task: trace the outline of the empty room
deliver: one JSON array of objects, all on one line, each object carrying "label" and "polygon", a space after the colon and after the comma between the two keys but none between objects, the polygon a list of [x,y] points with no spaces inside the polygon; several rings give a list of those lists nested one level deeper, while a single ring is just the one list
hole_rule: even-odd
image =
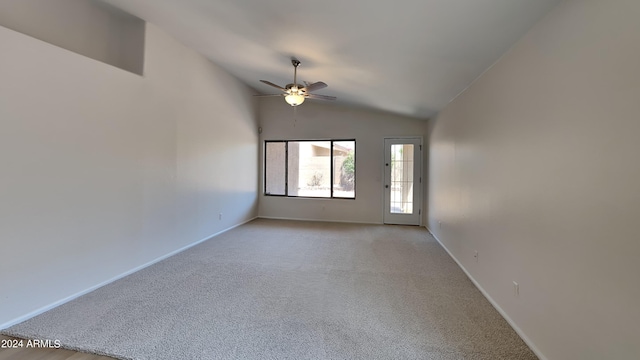
[{"label": "empty room", "polygon": [[309,1],[297,0],[0,0],[0,359],[464,359],[619,360],[640,359],[640,140],[640,2],[636,0],[493,0]]}]

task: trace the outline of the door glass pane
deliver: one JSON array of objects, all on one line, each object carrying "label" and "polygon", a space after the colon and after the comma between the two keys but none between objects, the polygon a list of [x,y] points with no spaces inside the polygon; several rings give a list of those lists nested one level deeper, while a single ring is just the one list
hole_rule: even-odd
[{"label": "door glass pane", "polygon": [[286,170],[285,159],[286,150],[285,146],[285,142],[267,142],[265,148],[265,193],[268,195],[285,195],[285,174]]},{"label": "door glass pane", "polygon": [[288,196],[313,197],[331,197],[331,192],[330,184],[331,182],[331,141],[290,141],[288,144]]},{"label": "door glass pane", "polygon": [[355,198],[355,141],[333,141],[333,196],[340,198]]},{"label": "door glass pane", "polygon": [[413,184],[414,154],[414,145],[410,144],[393,144],[391,147],[391,175],[390,212],[398,214],[413,214]]}]

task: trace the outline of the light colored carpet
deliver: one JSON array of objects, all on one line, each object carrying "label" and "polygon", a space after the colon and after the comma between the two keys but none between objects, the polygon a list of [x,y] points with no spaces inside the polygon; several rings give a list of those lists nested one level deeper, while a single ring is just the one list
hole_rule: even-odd
[{"label": "light colored carpet", "polygon": [[25,338],[60,339],[64,347],[125,359],[489,359],[537,359],[530,350],[424,228],[395,226],[300,222],[259,219],[232,230],[195,247],[6,330],[1,333]]}]

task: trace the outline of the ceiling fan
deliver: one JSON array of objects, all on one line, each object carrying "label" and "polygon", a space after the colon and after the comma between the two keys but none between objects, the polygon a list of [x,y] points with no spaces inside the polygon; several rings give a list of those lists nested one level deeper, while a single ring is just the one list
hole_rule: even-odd
[{"label": "ceiling fan", "polygon": [[283,94],[254,95],[259,97],[280,96],[284,96],[286,102],[292,106],[298,106],[304,102],[305,98],[327,100],[336,100],[336,97],[310,93],[313,91],[325,88],[329,85],[323,82],[308,83],[305,81],[303,85],[297,83],[297,68],[301,63],[296,59],[292,59],[292,64],[294,67],[294,79],[293,83],[288,84],[284,87],[275,84],[266,80],[260,80],[261,82],[281,90]]}]

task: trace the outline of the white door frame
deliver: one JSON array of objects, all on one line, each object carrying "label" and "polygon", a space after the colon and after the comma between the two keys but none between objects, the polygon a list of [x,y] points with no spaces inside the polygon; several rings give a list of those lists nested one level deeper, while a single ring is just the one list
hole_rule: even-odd
[{"label": "white door frame", "polygon": [[[383,171],[383,223],[388,224],[413,225],[422,225],[422,194],[423,190],[422,181],[423,176],[422,171],[422,163],[423,159],[422,152],[423,138],[419,136],[396,136],[392,137],[387,137],[383,138],[383,161],[382,165]],[[390,162],[391,152],[391,144],[401,144],[403,143],[415,145],[414,149],[413,190],[413,210],[411,214],[391,213],[391,186],[390,182],[391,166]]]}]

